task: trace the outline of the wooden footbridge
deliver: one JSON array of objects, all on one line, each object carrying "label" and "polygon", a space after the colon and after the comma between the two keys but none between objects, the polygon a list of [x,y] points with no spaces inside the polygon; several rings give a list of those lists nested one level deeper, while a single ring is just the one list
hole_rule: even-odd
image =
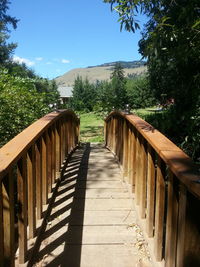
[{"label": "wooden footbridge", "polygon": [[189,157],[180,149],[164,136],[150,125],[135,115],[114,111],[105,119],[105,144],[79,144],[79,120],[72,111],[61,110],[49,114],[34,123],[0,149],[0,266],[36,266],[97,267],[127,267],[142,266],[193,267],[200,266],[200,176],[198,170]]}]

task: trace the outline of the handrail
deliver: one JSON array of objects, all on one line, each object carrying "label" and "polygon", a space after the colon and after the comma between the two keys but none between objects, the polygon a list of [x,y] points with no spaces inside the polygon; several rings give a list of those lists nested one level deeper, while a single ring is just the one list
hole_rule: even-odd
[{"label": "handrail", "polygon": [[[15,252],[17,247],[19,247],[19,263],[24,263],[27,259],[27,254],[28,240],[36,236],[36,228],[37,220],[42,219],[43,215],[44,207],[48,202],[48,195],[52,190],[54,184],[60,176],[60,172],[61,166],[66,157],[71,153],[78,144],[79,140],[79,127],[80,121],[72,110],[59,110],[48,114],[35,122],[19,134],[0,149],[0,266],[15,266]],[[17,235],[19,240],[14,240]]]},{"label": "handrail", "polygon": [[132,114],[126,114],[122,112],[112,111],[105,120],[105,135],[106,145],[116,156],[123,170],[124,181],[132,186],[132,190],[135,194],[135,200],[140,217],[145,225],[145,231],[148,237],[153,240],[154,246],[154,255],[157,262],[164,261],[166,266],[195,266],[193,265],[186,265],[193,260],[200,260],[200,247],[199,242],[200,238],[199,227],[199,217],[198,217],[200,206],[200,175],[195,165],[192,161],[184,152],[157,130],[149,124],[137,116]]}]

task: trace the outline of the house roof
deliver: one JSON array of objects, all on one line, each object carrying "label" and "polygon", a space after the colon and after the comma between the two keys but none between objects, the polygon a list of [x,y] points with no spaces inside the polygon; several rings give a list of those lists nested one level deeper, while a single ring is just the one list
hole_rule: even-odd
[{"label": "house roof", "polygon": [[73,88],[74,87],[66,87],[60,86],[59,85],[58,90],[60,94],[60,97],[63,98],[67,97],[66,98],[72,97],[73,93],[72,94]]}]

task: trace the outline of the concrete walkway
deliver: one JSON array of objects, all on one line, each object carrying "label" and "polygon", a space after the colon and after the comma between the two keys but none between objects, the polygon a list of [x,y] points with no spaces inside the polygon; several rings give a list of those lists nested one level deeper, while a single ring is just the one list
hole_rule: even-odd
[{"label": "concrete walkway", "polygon": [[65,171],[61,182],[56,194],[54,203],[52,204],[46,230],[42,232],[41,240],[34,262],[33,266],[97,267],[120,267],[151,266],[146,245],[141,231],[136,222],[135,212],[132,208],[132,203],[128,191],[125,186],[121,181],[120,170],[112,154],[101,145],[89,144],[85,144],[74,153]]}]

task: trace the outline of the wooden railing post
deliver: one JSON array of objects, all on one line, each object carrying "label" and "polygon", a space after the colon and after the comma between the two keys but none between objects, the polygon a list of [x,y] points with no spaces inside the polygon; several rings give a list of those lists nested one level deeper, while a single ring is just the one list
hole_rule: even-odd
[{"label": "wooden railing post", "polygon": [[4,261],[5,265],[10,266],[14,266],[14,257],[15,249],[14,245],[15,235],[14,229],[15,231],[14,222],[14,181],[13,172],[9,171],[8,175],[4,178],[5,183],[6,184],[2,183],[2,187],[3,205],[3,214],[4,234]]},{"label": "wooden railing post", "polygon": [[18,190],[18,203],[19,207],[18,212],[18,221],[19,241],[19,263],[25,263],[26,259],[27,249],[27,202],[27,162],[26,155],[24,155],[19,161],[17,164],[17,170]]},{"label": "wooden railing post", "polygon": [[36,175],[35,156],[35,146],[33,145],[30,149],[27,154],[27,169],[28,187],[28,216],[29,234],[29,238],[33,238],[35,236],[36,224],[36,216],[35,212],[36,198],[36,192],[35,188],[36,184]]},{"label": "wooden railing post", "polygon": [[141,138],[138,133],[136,140],[136,158],[135,175],[135,200],[137,205],[139,205],[140,195],[140,174],[141,158],[141,140],[140,140]]},{"label": "wooden railing post", "polygon": [[37,219],[41,219],[42,217],[42,142],[41,137],[35,145],[36,161],[36,199],[37,215]]},{"label": "wooden railing post", "polygon": [[151,146],[149,144],[148,146],[148,160],[147,167],[148,165],[147,176],[147,205],[146,224],[146,230],[149,237],[153,237],[154,233],[154,229],[155,211],[155,154]]},{"label": "wooden railing post", "polygon": [[163,254],[164,236],[164,218],[165,198],[165,180],[164,167],[162,163],[162,161],[160,157],[158,157],[157,171],[156,190],[156,198],[155,217],[155,257],[157,261],[161,261],[163,258]]},{"label": "wooden railing post", "polygon": [[56,136],[55,134],[56,138],[55,137],[56,141],[55,139],[56,142],[56,179],[60,177],[60,171],[61,161],[60,146],[60,123],[57,123],[56,126]]},{"label": "wooden railing post", "polygon": [[140,197],[139,204],[140,214],[141,218],[145,218],[146,212],[146,203],[147,185],[147,157],[146,144],[144,138],[142,138],[141,141],[141,157],[140,174],[140,192],[139,199]]},{"label": "wooden railing post", "polygon": [[[168,267],[175,267],[176,265],[176,257],[177,241],[177,237],[178,217],[178,209],[179,193],[178,182],[176,178],[171,171],[169,171],[168,184],[168,193],[167,214],[166,231],[165,252],[165,266]],[[182,232],[181,235],[183,234]]]},{"label": "wooden railing post", "polygon": [[46,141],[47,157],[47,181],[48,193],[50,193],[52,188],[52,146],[51,133],[51,129],[48,129],[46,132]]},{"label": "wooden railing post", "polygon": [[128,129],[127,122],[125,119],[123,122],[123,173],[124,181],[127,181],[127,177],[128,173],[127,174],[128,168]]},{"label": "wooden railing post", "polygon": [[46,205],[48,201],[48,169],[47,169],[48,164],[47,153],[48,155],[47,138],[45,133],[42,138],[42,201],[44,205]]},{"label": "wooden railing post", "polygon": [[177,267],[181,267],[184,266],[184,258],[185,240],[185,236],[186,218],[186,213],[187,195],[187,191],[184,185],[182,184],[180,184],[180,191],[179,202],[178,221],[178,228],[177,247],[177,260],[176,265]]}]

